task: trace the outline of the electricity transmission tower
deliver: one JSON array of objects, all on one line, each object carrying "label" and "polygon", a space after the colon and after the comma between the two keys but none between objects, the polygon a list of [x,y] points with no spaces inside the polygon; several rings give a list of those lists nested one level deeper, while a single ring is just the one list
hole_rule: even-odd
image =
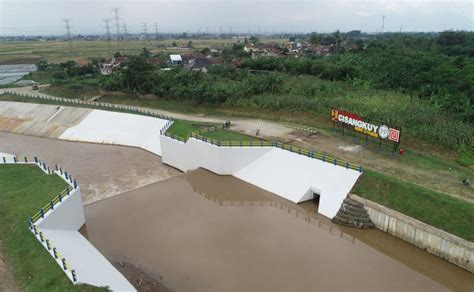
[{"label": "electricity transmission tower", "polygon": [[104,23],[105,23],[106,33],[106,38],[107,48],[108,56],[110,56],[110,43],[111,39],[110,28],[110,19],[103,19]]},{"label": "electricity transmission tower", "polygon": [[122,26],[122,29],[124,37],[127,38],[128,35],[127,30],[127,25],[125,24],[120,25]]},{"label": "electricity transmission tower", "polygon": [[73,56],[73,48],[72,41],[71,28],[71,24],[70,26],[71,20],[69,19],[63,19],[63,21],[65,24],[65,26],[67,34],[67,39],[69,52],[69,56]]},{"label": "electricity transmission tower", "polygon": [[119,8],[114,8],[113,10],[115,22],[116,34],[117,52],[118,51],[119,53],[120,49],[120,31],[119,16],[118,11],[119,13]]},{"label": "electricity transmission tower", "polygon": [[145,43],[148,39],[148,36],[147,23],[143,23],[142,25],[142,29],[144,36]]},{"label": "electricity transmission tower", "polygon": [[157,23],[154,24],[155,32],[155,40],[158,40],[159,38],[158,31],[159,33],[158,28],[158,27]]},{"label": "electricity transmission tower", "polygon": [[382,19],[382,25],[381,32],[383,35],[384,31],[384,26],[385,16],[383,16]]}]

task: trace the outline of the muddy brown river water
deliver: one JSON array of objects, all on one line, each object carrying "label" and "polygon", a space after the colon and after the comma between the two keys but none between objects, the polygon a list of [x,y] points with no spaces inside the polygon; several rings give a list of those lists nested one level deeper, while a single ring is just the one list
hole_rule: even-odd
[{"label": "muddy brown river water", "polygon": [[57,163],[77,179],[81,187],[81,193],[83,197],[83,203],[86,204],[125,192],[179,174],[177,170],[162,164],[160,157],[143,150],[129,147],[73,142],[30,136],[0,132],[0,152],[31,157],[36,156],[43,160],[52,168]]},{"label": "muddy brown river water", "polygon": [[[89,238],[107,257],[116,261],[124,260],[141,267],[150,273],[163,277],[163,284],[177,291],[305,291],[352,290],[375,291],[441,291],[450,289],[469,291],[473,281],[469,273],[390,236],[383,236],[377,230],[347,232],[315,214],[311,202],[300,207],[232,177],[216,175],[205,170],[199,169],[180,176],[168,179],[86,207],[87,229]],[[408,255],[395,257],[383,250],[398,248],[397,253]],[[373,241],[381,245],[378,249],[370,245],[375,236],[381,237]],[[365,233],[370,235],[358,237]]]},{"label": "muddy brown river water", "polygon": [[[51,165],[58,163],[70,170],[78,179],[89,203],[108,196],[108,198],[85,206],[87,228],[82,228],[85,235],[112,263],[123,262],[147,274],[146,280],[151,278],[176,291],[336,291],[347,290],[370,291],[473,291],[474,279],[472,274],[411,245],[378,230],[360,230],[338,226],[314,212],[316,207],[312,202],[296,205],[230,176],[219,176],[202,169],[179,175],[177,171],[162,164],[160,158],[142,150],[124,147],[68,142],[12,134],[0,133],[0,151],[21,155],[38,155]],[[128,278],[135,285],[137,278]]]}]

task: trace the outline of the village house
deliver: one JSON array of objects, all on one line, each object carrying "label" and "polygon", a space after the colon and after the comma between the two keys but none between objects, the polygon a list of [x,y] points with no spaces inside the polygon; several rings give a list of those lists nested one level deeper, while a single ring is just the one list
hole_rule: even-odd
[{"label": "village house", "polygon": [[113,70],[121,66],[127,59],[128,58],[123,56],[121,57],[115,57],[110,59],[103,63],[99,64],[101,74],[104,75],[108,75],[112,74]]},{"label": "village house", "polygon": [[187,68],[191,70],[205,72],[203,73],[207,73],[207,68],[213,64],[212,60],[210,58],[204,57],[205,58],[200,57],[202,58],[197,58],[189,60],[188,64],[185,65],[185,68]]},{"label": "village house", "polygon": [[177,54],[172,54],[168,57],[170,57],[170,64],[173,65],[182,65],[183,63],[183,61],[181,55]]}]

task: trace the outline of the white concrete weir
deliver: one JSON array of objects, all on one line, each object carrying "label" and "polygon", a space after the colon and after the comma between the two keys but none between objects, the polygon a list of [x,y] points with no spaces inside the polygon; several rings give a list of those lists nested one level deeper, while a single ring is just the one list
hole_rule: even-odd
[{"label": "white concrete weir", "polygon": [[212,145],[194,138],[188,139],[186,143],[161,135],[162,161],[183,171],[187,171],[201,167],[221,175],[232,175],[242,180],[296,203],[313,199],[313,192],[320,195],[320,203],[318,212],[329,218],[333,218],[336,214],[345,198],[360,175],[358,171],[338,166],[282,149],[271,147],[228,147]]}]

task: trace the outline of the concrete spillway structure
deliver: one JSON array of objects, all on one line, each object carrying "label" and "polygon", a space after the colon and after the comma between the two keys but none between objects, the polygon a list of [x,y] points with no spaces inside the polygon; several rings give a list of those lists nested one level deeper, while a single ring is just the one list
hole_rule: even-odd
[{"label": "concrete spillway structure", "polygon": [[[202,167],[220,175],[232,175],[244,181],[296,203],[312,199],[314,194],[320,195],[319,213],[331,218],[335,216],[340,206],[359,176],[361,172],[273,147],[225,147],[213,145],[191,137],[185,143],[160,134],[171,124],[169,120],[130,114],[97,110],[8,102],[0,102],[0,130],[9,132],[56,138],[64,140],[123,145],[141,148],[161,156],[163,162],[183,171],[186,171]],[[102,256],[98,251],[77,233],[77,229],[85,222],[79,192],[79,199],[71,200],[71,211],[65,207],[55,209],[54,214],[43,222],[39,222],[38,226],[44,229],[45,234],[63,248],[63,253],[68,255],[82,271],[83,283],[101,286],[106,285],[117,291],[133,290],[132,286],[117,275],[117,271]],[[67,221],[72,217],[76,218],[71,222]]]},{"label": "concrete spillway structure", "polygon": [[221,175],[232,175],[244,181],[268,191],[295,203],[311,200],[315,194],[320,196],[319,213],[329,218],[334,218],[344,199],[359,177],[360,172],[331,164],[317,159],[313,159],[296,153],[273,147],[227,147],[212,145],[197,139],[191,138],[184,142],[178,141],[166,136],[161,136],[161,149],[163,162],[184,171],[195,169],[201,167]]}]

